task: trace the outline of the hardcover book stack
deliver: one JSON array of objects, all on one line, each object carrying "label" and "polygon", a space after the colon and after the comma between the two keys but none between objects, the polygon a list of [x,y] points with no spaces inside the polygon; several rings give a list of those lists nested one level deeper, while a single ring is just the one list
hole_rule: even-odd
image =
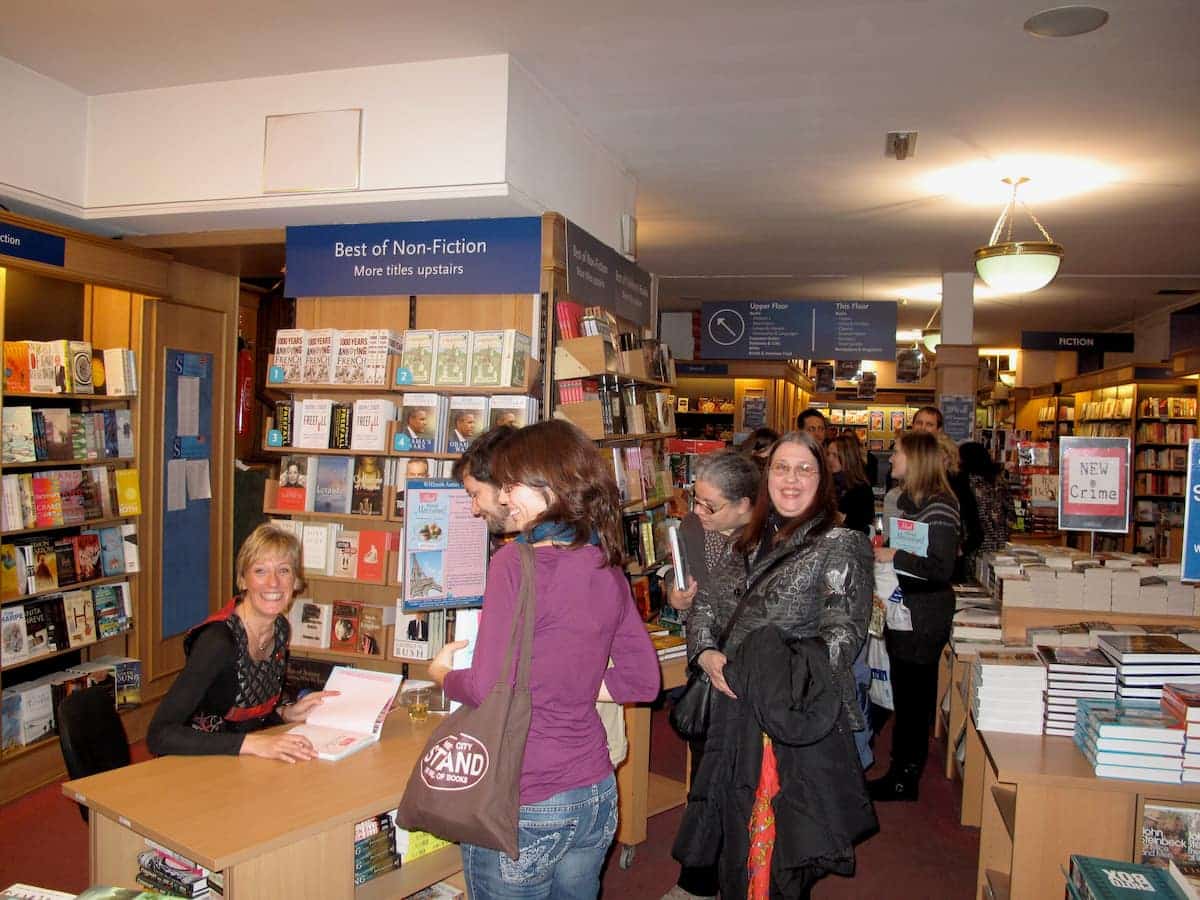
[{"label": "hardcover book stack", "polygon": [[1185,733],[1179,719],[1163,712],[1158,703],[1148,702],[1080,699],[1074,741],[1093,766],[1096,776],[1176,784],[1181,782]]},{"label": "hardcover book stack", "polygon": [[[1194,685],[1170,683],[1164,686],[1161,702],[1162,709],[1167,715],[1174,716],[1182,723],[1185,734],[1182,779],[1183,783],[1200,783],[1200,686]],[[1200,858],[1200,845],[1196,853]]]},{"label": "hardcover book stack", "polygon": [[1038,652],[1047,667],[1047,679],[1045,733],[1070,737],[1074,735],[1077,718],[1077,704],[1080,699],[1114,700],[1116,696],[1116,668],[1106,656],[1097,650],[1069,647],[1056,647],[1038,646]]},{"label": "hardcover book stack", "polygon": [[1043,696],[1047,681],[1045,668],[1036,651],[1025,649],[988,649],[979,651],[974,666],[972,685],[972,707],[977,729],[1030,734],[1041,734],[1043,730],[1044,704]]},{"label": "hardcover book stack", "polygon": [[1117,665],[1118,685],[1117,694],[1120,699],[1159,700],[1165,682],[1200,684],[1200,652],[1174,636],[1162,634],[1108,634],[1099,636],[1098,647]]},{"label": "hardcover book stack", "polygon": [[394,822],[390,813],[383,813],[355,824],[354,862],[355,868],[354,876],[356,885],[361,885],[380,875],[400,867],[401,859],[396,847],[396,831]]}]

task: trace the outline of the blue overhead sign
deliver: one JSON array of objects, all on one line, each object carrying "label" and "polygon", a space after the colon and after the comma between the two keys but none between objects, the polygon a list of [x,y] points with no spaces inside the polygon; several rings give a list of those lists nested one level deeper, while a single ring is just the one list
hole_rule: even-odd
[{"label": "blue overhead sign", "polygon": [[539,292],[541,273],[541,219],[537,217],[433,221],[347,225],[287,227],[286,234],[286,293],[287,297],[442,294],[510,294]]},{"label": "blue overhead sign", "polygon": [[8,256],[58,267],[63,267],[65,262],[65,238],[0,221],[0,255]]},{"label": "blue overhead sign", "polygon": [[706,359],[776,359],[895,360],[896,303],[881,301],[776,301],[775,300],[703,303],[701,324],[702,356]]},{"label": "blue overhead sign", "polygon": [[1182,569],[1181,579],[1185,581],[1200,581],[1200,440],[1192,439],[1188,443],[1187,472],[1187,489],[1185,500]]}]

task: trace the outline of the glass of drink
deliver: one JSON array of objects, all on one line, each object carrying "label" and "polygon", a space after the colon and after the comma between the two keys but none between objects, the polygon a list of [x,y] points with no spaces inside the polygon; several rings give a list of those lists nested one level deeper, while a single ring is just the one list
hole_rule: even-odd
[{"label": "glass of drink", "polygon": [[412,722],[424,722],[428,717],[429,711],[430,693],[433,686],[431,682],[412,681],[405,685],[403,691],[404,700],[408,710],[409,717]]}]

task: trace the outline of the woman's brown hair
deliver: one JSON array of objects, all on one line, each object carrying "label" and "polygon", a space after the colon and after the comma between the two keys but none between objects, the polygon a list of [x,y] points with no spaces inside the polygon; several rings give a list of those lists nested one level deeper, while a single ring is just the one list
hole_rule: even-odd
[{"label": "woman's brown hair", "polygon": [[906,457],[906,467],[903,482],[904,491],[919,507],[933,496],[943,495],[958,506],[946,474],[947,461],[937,438],[931,433],[908,431],[901,434],[896,442]]},{"label": "woman's brown hair", "polygon": [[548,489],[547,508],[537,519],[526,526],[527,535],[536,525],[546,522],[555,523],[574,529],[570,548],[586,546],[595,534],[608,565],[619,566],[624,562],[619,495],[613,474],[593,443],[578,428],[562,420],[548,420],[520,429],[499,447],[491,463],[492,481],[502,486],[520,484],[537,489]]},{"label": "woman's brown hair", "polygon": [[782,435],[772,448],[751,518],[734,546],[739,552],[752,553],[757,550],[774,509],[769,492],[772,465],[779,448],[787,444],[797,444],[807,449],[815,457],[817,468],[817,489],[809,508],[794,518],[785,520],[773,539],[774,546],[784,542],[799,528],[809,522],[816,522],[807,535],[810,540],[834,526],[837,509],[832,476],[821,444],[806,431],[793,431]]},{"label": "woman's brown hair", "polygon": [[865,470],[861,443],[855,434],[844,432],[833,439],[829,445],[837,453],[845,479],[847,489],[857,486],[870,483]]}]

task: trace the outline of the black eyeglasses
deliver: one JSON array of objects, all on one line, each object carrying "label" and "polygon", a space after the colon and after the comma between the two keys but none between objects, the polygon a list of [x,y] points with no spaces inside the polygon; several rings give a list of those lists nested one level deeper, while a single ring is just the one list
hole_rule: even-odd
[{"label": "black eyeglasses", "polygon": [[717,515],[730,504],[727,502],[719,506],[715,506],[711,503],[698,497],[695,492],[694,486],[691,491],[694,506],[699,507],[706,511],[711,515]]}]

